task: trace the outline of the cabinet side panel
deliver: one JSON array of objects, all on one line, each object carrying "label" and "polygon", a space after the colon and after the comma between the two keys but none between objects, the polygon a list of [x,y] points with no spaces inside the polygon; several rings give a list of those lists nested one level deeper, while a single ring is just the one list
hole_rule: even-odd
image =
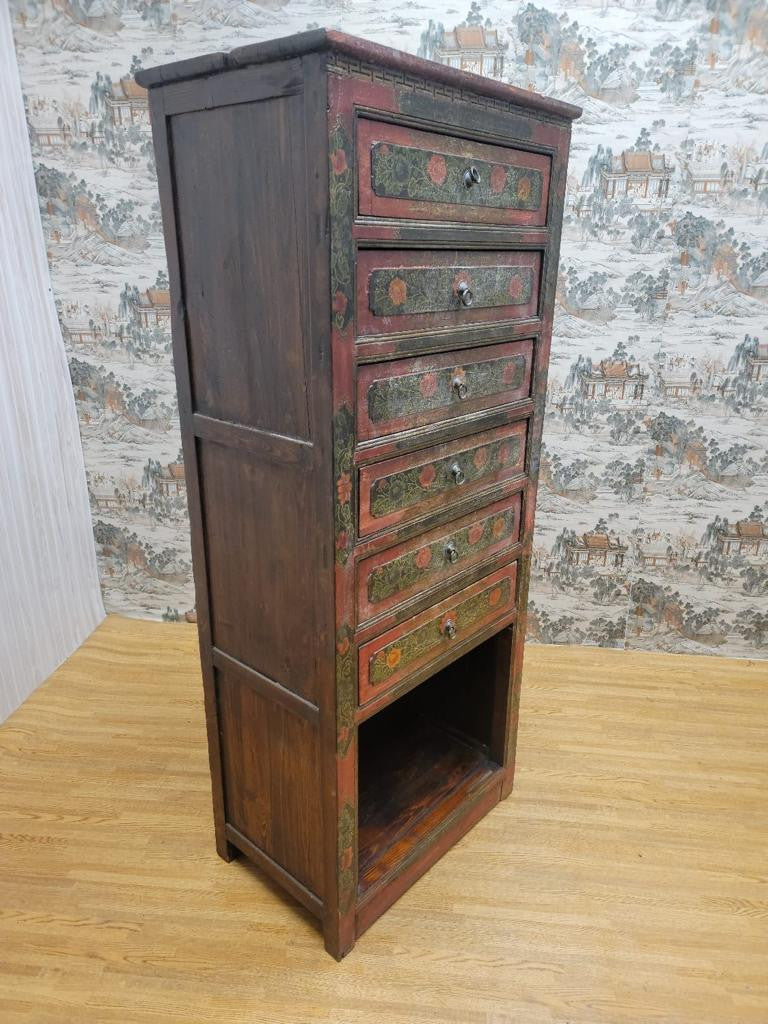
[{"label": "cabinet side panel", "polygon": [[305,198],[303,192],[302,95],[292,95],[180,114],[171,119],[171,137],[175,163],[176,195],[194,410],[198,413],[302,439],[309,436],[303,315]]},{"label": "cabinet side panel", "polygon": [[181,83],[181,89],[152,88],[150,98],[170,280],[174,353],[189,499],[195,578],[218,853],[228,859],[240,849],[318,915],[325,895],[319,703],[330,687],[333,664],[332,535],[330,499],[330,388],[327,332],[313,314],[315,282],[328,262],[326,217],[317,213],[311,185],[315,157],[304,132],[306,94],[296,61]]},{"label": "cabinet side panel", "polygon": [[321,826],[321,807],[316,794],[316,782],[320,768],[318,731],[310,722],[288,709],[261,695],[226,671],[216,671],[223,764],[225,769],[225,798],[227,821],[316,895],[323,892],[322,846],[317,840]]},{"label": "cabinet side panel", "polygon": [[310,581],[312,569],[310,517],[312,506],[312,476],[306,465],[270,461],[248,451],[198,439],[204,528],[207,558],[212,639],[214,646],[311,702],[317,703],[317,683],[315,670],[316,612]]},{"label": "cabinet side panel", "polygon": [[317,703],[317,638],[314,585],[317,565],[318,476],[323,459],[312,438],[317,432],[311,404],[314,368],[308,289],[307,191],[305,185],[304,96],[293,81],[286,83],[287,94],[225,105],[176,113],[169,119],[186,354],[189,368],[192,430],[196,437],[212,645],[309,701]]}]

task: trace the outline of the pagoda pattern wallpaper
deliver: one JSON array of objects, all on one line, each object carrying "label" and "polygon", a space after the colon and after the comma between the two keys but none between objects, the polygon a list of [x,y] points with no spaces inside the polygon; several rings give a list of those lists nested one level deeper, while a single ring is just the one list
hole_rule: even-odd
[{"label": "pagoda pattern wallpaper", "polygon": [[170,306],[146,94],[133,80],[138,68],[325,25],[579,104],[585,113],[574,129],[552,355],[529,614],[529,635],[533,641],[751,657],[768,657],[768,37],[768,4],[745,0],[543,0],[537,3],[491,0],[450,7],[425,0],[10,0],[52,280],[79,414],[101,578],[107,609],[134,616],[194,618],[186,501],[170,345]]}]

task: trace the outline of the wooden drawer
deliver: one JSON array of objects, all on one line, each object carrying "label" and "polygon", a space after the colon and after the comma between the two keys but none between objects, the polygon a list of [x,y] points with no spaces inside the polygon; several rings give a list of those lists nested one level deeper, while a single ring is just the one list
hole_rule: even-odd
[{"label": "wooden drawer", "polygon": [[527,423],[523,421],[489,430],[436,446],[362,467],[359,476],[359,534],[363,536],[418,517],[489,486],[520,474],[524,471]]},{"label": "wooden drawer", "polygon": [[523,341],[361,366],[358,371],[357,388],[357,433],[361,441],[443,420],[457,413],[468,413],[488,409],[528,397],[530,388],[533,341]]},{"label": "wooden drawer", "polygon": [[516,494],[450,524],[445,525],[361,561],[358,566],[357,587],[358,625],[397,606],[454,575],[494,556],[502,555],[518,542],[520,531],[521,494]]},{"label": "wooden drawer", "polygon": [[414,673],[456,647],[460,646],[492,623],[508,621],[513,617],[515,609],[517,563],[515,562],[482,579],[437,605],[410,619],[360,647],[359,652],[359,703],[363,704],[394,687]]},{"label": "wooden drawer", "polygon": [[444,328],[459,328],[476,323],[520,320],[536,316],[538,309],[541,256],[538,252],[503,251],[497,252],[417,250],[412,251],[367,249],[358,252],[357,287],[358,334],[362,336]]},{"label": "wooden drawer", "polygon": [[362,118],[358,123],[357,150],[359,173],[359,214],[380,217],[502,225],[542,226],[546,224],[550,174],[550,158],[544,155],[425,132],[402,126]]}]

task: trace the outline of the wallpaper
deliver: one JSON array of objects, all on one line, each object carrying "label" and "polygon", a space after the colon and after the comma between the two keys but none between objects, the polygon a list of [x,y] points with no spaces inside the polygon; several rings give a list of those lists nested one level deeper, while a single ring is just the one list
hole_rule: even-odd
[{"label": "wallpaper", "polygon": [[486,2],[447,7],[432,0],[261,0],[12,0],[14,28],[54,291],[68,354],[85,455],[100,576],[108,609],[138,616],[194,617],[185,493],[169,337],[169,296],[145,93],[133,81],[137,68],[325,25],[580,104],[586,113],[574,127],[544,443],[529,621],[532,640],[758,657],[768,656],[768,128],[768,6],[747,0],[544,0],[540,3]]}]

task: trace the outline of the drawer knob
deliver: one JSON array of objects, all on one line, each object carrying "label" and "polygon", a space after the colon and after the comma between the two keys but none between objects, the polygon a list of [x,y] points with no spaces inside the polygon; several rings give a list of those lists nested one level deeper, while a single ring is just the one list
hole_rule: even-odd
[{"label": "drawer knob", "polygon": [[450,467],[450,473],[455,483],[459,485],[463,483],[465,479],[465,473],[458,462],[453,462]]},{"label": "drawer knob", "polygon": [[480,182],[480,175],[478,169],[473,165],[472,165],[464,171],[464,180],[465,186],[469,189]]},{"label": "drawer knob", "polygon": [[454,639],[457,631],[455,621],[451,619],[447,619],[443,626],[443,631],[444,635],[450,639]]},{"label": "drawer knob", "polygon": [[462,378],[457,376],[453,379],[452,384],[453,390],[460,400],[466,399],[467,394],[467,386],[465,382]]},{"label": "drawer knob", "polygon": [[448,562],[455,563],[459,560],[459,553],[456,545],[452,542],[447,542],[445,549],[445,556]]},{"label": "drawer knob", "polygon": [[457,292],[463,306],[470,307],[473,302],[473,294],[467,282],[461,280],[457,287]]}]

